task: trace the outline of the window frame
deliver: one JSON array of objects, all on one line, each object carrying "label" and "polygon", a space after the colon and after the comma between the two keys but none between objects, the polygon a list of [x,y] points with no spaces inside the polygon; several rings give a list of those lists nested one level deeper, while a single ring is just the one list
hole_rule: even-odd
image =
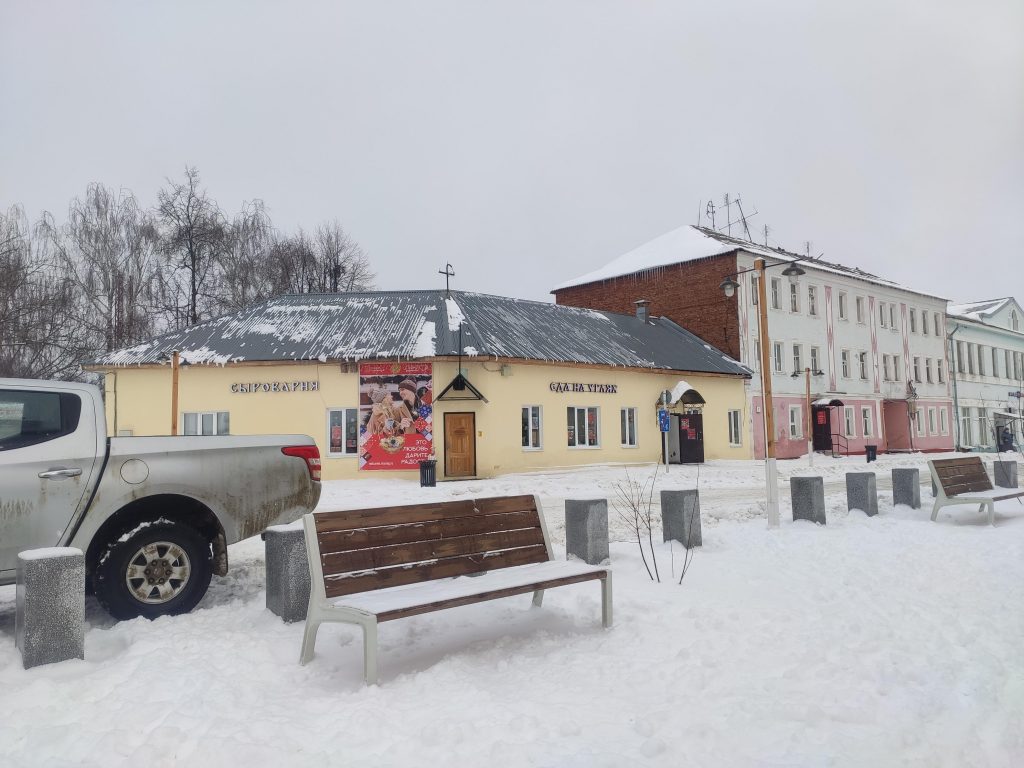
[{"label": "window frame", "polygon": [[864,438],[869,438],[874,436],[874,410],[869,406],[861,406],[860,409],[862,433]]},{"label": "window frame", "polygon": [[838,315],[840,320],[849,321],[848,304],[848,294],[844,291],[838,291]]},{"label": "window frame", "polygon": [[[359,456],[359,438],[360,418],[358,406],[336,406],[326,408],[326,428],[327,432],[326,451],[326,458],[353,458]],[[336,412],[342,412],[342,452],[332,451],[332,443],[331,434],[332,426],[331,415]],[[350,411],[354,420],[356,436],[356,444],[350,452],[344,444],[347,438]]]},{"label": "window frame", "polygon": [[[573,442],[569,442],[567,433],[567,448],[570,450],[594,450],[602,448],[602,432],[599,406],[566,406],[568,418],[568,411],[573,411],[573,426],[574,426],[572,438]],[[596,442],[580,444],[578,438],[579,412],[584,412],[584,424],[589,424],[588,415],[591,410],[595,411]]]},{"label": "window frame", "polygon": [[865,324],[865,302],[863,296],[855,296],[855,304],[856,322],[859,324]]},{"label": "window frame", "polygon": [[[729,447],[738,447],[742,446],[741,413],[740,409],[731,409],[727,411]],[[735,442],[733,439],[733,433],[735,429]]]},{"label": "window frame", "polygon": [[[620,408],[620,447],[625,448],[634,449],[639,447],[638,434],[638,408],[633,406],[624,406]],[[632,418],[632,443],[628,442],[630,422],[630,415]],[[628,440],[622,440],[623,436]],[[622,434],[625,430],[625,435]]]},{"label": "window frame", "polygon": [[817,286],[813,285],[808,285],[807,288],[808,310],[808,315],[814,317],[818,317]]},{"label": "window frame", "polygon": [[[802,405],[788,405],[789,417],[789,440],[797,440],[803,438],[803,422]],[[796,420],[794,420],[794,414],[796,414]]]},{"label": "window frame", "polygon": [[841,349],[841,375],[843,379],[851,379],[852,364],[851,366],[851,351],[848,349]]},{"label": "window frame", "polygon": [[790,306],[789,310],[791,314],[797,314],[801,312],[800,289],[799,283],[790,282]]},{"label": "window frame", "polygon": [[770,304],[772,309],[777,310],[781,309],[781,278],[772,277],[770,284]]},{"label": "window frame", "polygon": [[[543,451],[543,406],[535,404],[521,405],[520,411],[521,417],[521,428],[526,425],[526,431],[525,435],[530,444],[522,444],[523,435],[521,435],[521,450],[529,452]],[[536,409],[537,423],[537,444],[533,446],[533,429],[531,423],[534,413]],[[526,419],[526,424],[522,423],[524,418]]]},{"label": "window frame", "polygon": [[[197,437],[230,435],[230,411],[225,410],[221,411],[182,411],[180,415],[179,425],[180,429],[179,434],[186,436]],[[205,434],[202,430],[203,416],[211,416],[214,430],[211,434]],[[197,432],[192,433],[186,432],[186,416],[196,416]],[[223,414],[228,418],[228,429],[222,433],[220,430],[220,415]]]},{"label": "window frame", "polygon": [[847,438],[856,438],[856,423],[855,406],[844,406],[844,420],[843,424],[844,430],[844,436]]}]

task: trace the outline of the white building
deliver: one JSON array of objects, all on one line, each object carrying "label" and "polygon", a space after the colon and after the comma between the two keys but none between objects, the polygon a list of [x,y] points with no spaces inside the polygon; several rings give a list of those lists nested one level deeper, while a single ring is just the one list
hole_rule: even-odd
[{"label": "white building", "polygon": [[1006,444],[1007,429],[1019,448],[1024,440],[1021,422],[1024,387],[1024,310],[1013,297],[996,299],[948,306],[950,359],[954,367],[954,401],[957,409],[956,442],[958,446],[978,450],[994,450]]}]

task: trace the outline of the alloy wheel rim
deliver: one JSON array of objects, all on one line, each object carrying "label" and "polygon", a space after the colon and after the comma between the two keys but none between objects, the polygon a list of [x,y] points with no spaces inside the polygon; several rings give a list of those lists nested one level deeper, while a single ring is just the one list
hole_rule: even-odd
[{"label": "alloy wheel rim", "polygon": [[177,597],[188,583],[191,571],[189,558],[183,549],[173,542],[161,541],[145,544],[129,560],[125,575],[125,581],[129,591],[136,600],[146,604],[163,604]]}]

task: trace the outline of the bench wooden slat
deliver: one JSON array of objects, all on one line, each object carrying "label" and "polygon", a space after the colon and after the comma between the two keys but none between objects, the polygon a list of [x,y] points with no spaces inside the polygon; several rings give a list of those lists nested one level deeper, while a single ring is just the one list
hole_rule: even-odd
[{"label": "bench wooden slat", "polygon": [[933,460],[931,462],[945,495],[951,497],[983,491],[991,491],[993,487],[980,457],[969,457],[960,459]]},{"label": "bench wooden slat", "polygon": [[467,596],[434,602],[417,606],[376,614],[379,622],[409,617],[438,610],[462,606],[499,598],[525,594],[539,590],[543,590],[606,577],[606,572],[600,573],[588,573],[536,582],[528,585],[498,589]]},{"label": "bench wooden slat", "polygon": [[420,541],[540,527],[539,513],[535,510],[488,515],[483,514],[451,519],[430,521],[424,523],[362,528],[318,534],[321,554]]},{"label": "bench wooden slat", "polygon": [[476,507],[482,514],[493,514],[520,511],[536,511],[535,497],[529,495],[522,495],[518,496],[485,498],[476,500]]},{"label": "bench wooden slat", "polygon": [[388,508],[346,510],[327,513],[317,513],[315,520],[318,533],[376,526],[423,522],[467,516],[477,514],[473,499],[459,501],[397,506]]},{"label": "bench wooden slat", "polygon": [[508,531],[482,535],[472,535],[454,538],[419,541],[368,549],[361,549],[344,552],[321,554],[321,560],[325,576],[354,571],[383,568],[463,555],[470,555],[521,547],[545,545],[541,528],[530,528],[516,531]]},{"label": "bench wooden slat", "polygon": [[343,578],[324,578],[326,596],[330,598],[435,579],[458,576],[501,568],[549,561],[547,548],[541,545],[504,551],[491,555],[473,555],[440,559],[428,565],[399,566],[370,572],[365,575],[355,575]]}]

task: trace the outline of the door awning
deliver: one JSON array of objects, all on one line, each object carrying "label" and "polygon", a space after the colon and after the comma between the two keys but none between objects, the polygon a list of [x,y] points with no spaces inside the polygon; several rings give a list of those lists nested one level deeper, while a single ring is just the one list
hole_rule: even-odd
[{"label": "door awning", "polygon": [[813,401],[812,405],[820,407],[840,407],[844,405],[842,401],[836,398],[828,398],[826,397]]},{"label": "door awning", "polygon": [[434,400],[458,401],[479,400],[485,403],[489,402],[485,396],[471,384],[467,378],[460,372],[441,392]]},{"label": "door awning", "polygon": [[706,402],[697,390],[692,387],[684,380],[680,380],[670,392],[669,404],[673,405],[681,403],[685,405],[704,405]]}]

